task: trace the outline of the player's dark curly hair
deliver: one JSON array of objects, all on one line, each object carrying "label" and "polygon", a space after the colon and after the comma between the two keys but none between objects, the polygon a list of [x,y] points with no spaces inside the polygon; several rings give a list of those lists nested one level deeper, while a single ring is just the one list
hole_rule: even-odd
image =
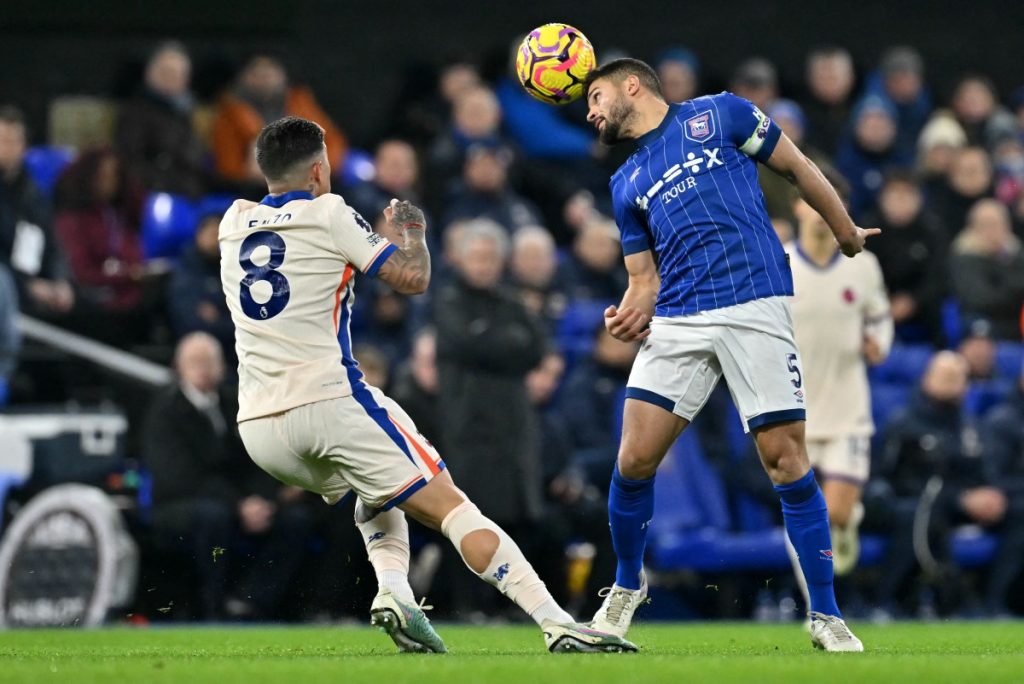
[{"label": "player's dark curly hair", "polygon": [[606,63],[588,74],[584,82],[585,92],[589,94],[590,87],[595,80],[602,78],[608,78],[613,81],[620,82],[631,75],[637,76],[642,86],[664,100],[660,80],[655,70],[648,63],[632,58],[619,58]]},{"label": "player's dark curly hair", "polygon": [[256,158],[258,166],[267,179],[272,181],[282,179],[298,163],[308,160],[322,152],[324,141],[324,129],[314,122],[299,117],[289,116],[272,122],[263,128],[256,141]]}]

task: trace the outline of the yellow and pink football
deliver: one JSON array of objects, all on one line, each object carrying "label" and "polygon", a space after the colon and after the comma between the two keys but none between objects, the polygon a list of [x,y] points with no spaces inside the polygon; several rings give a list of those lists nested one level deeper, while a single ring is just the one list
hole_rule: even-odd
[{"label": "yellow and pink football", "polygon": [[518,50],[515,67],[519,81],[530,95],[545,103],[563,105],[578,99],[583,93],[583,84],[586,77],[596,66],[596,55],[590,42],[582,32],[570,25],[559,23],[549,23],[532,30],[524,39]]}]

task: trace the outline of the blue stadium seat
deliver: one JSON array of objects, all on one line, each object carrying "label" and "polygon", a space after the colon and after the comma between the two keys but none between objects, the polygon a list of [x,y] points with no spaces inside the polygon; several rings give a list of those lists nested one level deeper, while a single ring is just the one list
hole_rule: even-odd
[{"label": "blue stadium seat", "polygon": [[996,371],[999,377],[1009,380],[1014,380],[1024,375],[1024,344],[1011,342],[999,342],[996,346],[996,360],[995,358]]},{"label": "blue stadium seat", "polygon": [[51,194],[58,178],[67,166],[73,162],[76,156],[76,152],[72,147],[52,146],[38,146],[27,149],[24,162],[28,174],[39,188],[47,194]]},{"label": "blue stadium seat", "polygon": [[590,354],[593,348],[595,333],[603,318],[603,312],[611,302],[583,300],[571,303],[565,311],[557,326],[556,339],[557,345],[566,357],[567,363],[571,364],[576,360]]},{"label": "blue stadium seat", "polygon": [[878,433],[882,432],[894,414],[906,404],[914,390],[913,387],[902,384],[897,384],[876,382],[871,384],[872,416]]},{"label": "blue stadium seat", "polygon": [[964,399],[964,407],[968,414],[977,419],[983,418],[988,411],[1003,402],[1011,395],[1014,384],[1008,381],[999,379],[988,381],[975,381],[970,384]]},{"label": "blue stadium seat", "polygon": [[346,153],[340,168],[336,173],[343,187],[350,187],[373,179],[375,175],[375,168],[373,155],[365,150],[350,148]]},{"label": "blue stadium seat", "polygon": [[141,229],[144,255],[146,259],[161,258],[177,258],[185,246],[192,242],[197,225],[198,217],[196,205],[186,197],[165,193],[155,193],[148,196],[144,204]]},{"label": "blue stadium seat", "polygon": [[873,382],[879,382],[908,385],[916,385],[922,375],[935,351],[930,345],[894,344],[888,357],[883,363],[869,369],[869,376]]},{"label": "blue stadium seat", "polygon": [[963,334],[963,325],[959,303],[954,298],[949,298],[943,301],[941,309],[941,319],[943,332],[948,346],[955,347],[961,341]]}]

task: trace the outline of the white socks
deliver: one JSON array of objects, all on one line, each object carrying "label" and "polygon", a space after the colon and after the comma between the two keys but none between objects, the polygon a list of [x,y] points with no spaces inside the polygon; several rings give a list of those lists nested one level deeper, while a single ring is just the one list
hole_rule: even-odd
[{"label": "white socks", "polygon": [[488,530],[498,537],[498,546],[485,571],[477,574],[481,579],[494,586],[526,612],[541,626],[546,620],[561,623],[575,622],[572,617],[558,606],[515,542],[499,527],[483,515],[475,505],[466,501],[451,511],[442,522],[441,531],[453,544],[465,561],[462,545],[463,538],[475,531]]},{"label": "white socks", "polygon": [[408,581],[410,554],[408,535],[408,525],[404,515],[400,510],[394,508],[379,514],[368,522],[356,523],[365,544],[369,559],[376,573],[379,587],[390,589],[395,596],[404,601],[415,603],[415,598]]}]

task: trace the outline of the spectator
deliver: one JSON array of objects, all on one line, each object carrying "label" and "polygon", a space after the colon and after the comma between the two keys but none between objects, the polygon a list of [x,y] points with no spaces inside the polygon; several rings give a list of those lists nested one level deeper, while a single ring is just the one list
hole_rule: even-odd
[{"label": "spectator", "polygon": [[[998,143],[993,154],[993,163],[996,175],[995,197],[1008,206],[1013,207],[1024,197],[1024,143],[1019,139],[1015,137],[1005,139]],[[1018,221],[1017,229],[1019,234],[1024,230],[1024,226]]]},{"label": "spectator", "polygon": [[897,137],[897,112],[888,101],[878,96],[869,96],[858,103],[853,112],[851,130],[840,142],[836,158],[836,166],[851,185],[850,212],[855,219],[860,220],[874,205],[885,174],[889,170],[909,166],[910,157],[901,155],[896,145]]},{"label": "spectator", "polygon": [[191,332],[200,331],[206,332],[216,338],[227,354],[230,366],[237,362],[234,356],[234,328],[224,295],[220,277],[220,249],[218,239],[220,221],[223,215],[222,207],[210,206],[208,212],[200,219],[193,243],[186,249],[171,276],[168,293],[168,313],[176,338],[180,338]]},{"label": "spectator", "polygon": [[353,355],[358,354],[359,361],[358,365],[367,383],[384,391],[389,388],[390,378],[390,361],[384,352],[371,344],[361,343],[354,348]]},{"label": "spectator", "polygon": [[4,105],[0,110],[0,265],[6,266],[14,277],[18,288],[22,308],[29,314],[67,313],[74,304],[74,294],[68,279],[67,268],[62,251],[51,230],[51,205],[29,177],[24,164],[27,136],[24,118],[19,109]]},{"label": "spectator", "polygon": [[396,139],[388,139],[377,145],[374,162],[375,173],[373,179],[359,184],[345,191],[346,202],[365,217],[372,221],[377,219],[393,198],[420,203],[417,188],[419,177],[419,169],[415,150],[409,143]]},{"label": "spectator", "polygon": [[962,149],[955,155],[945,182],[931,199],[942,222],[948,242],[952,240],[960,229],[966,224],[969,211],[980,200],[992,196],[994,179],[994,172],[989,156],[982,147],[967,147]]},{"label": "spectator", "polygon": [[986,199],[978,202],[971,208],[966,226],[954,243],[950,266],[954,294],[960,304],[962,316],[966,319],[983,318],[991,322],[993,336],[999,340],[1021,341],[1020,314],[1024,298],[1024,252],[1021,248],[1021,242],[1012,232],[1010,214],[1006,207],[995,200]]},{"label": "spectator", "polygon": [[148,60],[143,87],[136,96],[122,107],[117,126],[116,136],[117,150],[128,171],[146,190],[182,194],[197,197],[207,190],[209,180],[205,165],[205,149],[193,127],[194,98],[190,90],[191,61],[185,46],[175,41],[159,44]]},{"label": "spectator", "polygon": [[1017,126],[1013,115],[1000,105],[994,84],[988,78],[978,75],[971,75],[961,79],[955,89],[951,104],[953,113],[965,131],[970,145],[983,146],[993,151],[1001,141],[1017,138]]},{"label": "spectator", "polygon": [[130,181],[119,158],[110,150],[99,149],[85,152],[61,177],[56,190],[58,211],[55,220],[55,231],[68,255],[71,268],[85,304],[105,312],[130,313],[138,309],[143,297],[143,280],[146,270],[143,260],[139,227],[142,195],[139,188]]},{"label": "spectator", "polygon": [[614,222],[603,218],[589,223],[580,230],[573,245],[572,259],[565,264],[566,278],[571,299],[610,300],[619,301],[628,283],[623,263],[618,230]]},{"label": "spectator", "polygon": [[531,201],[519,195],[509,184],[509,167],[513,160],[511,151],[505,147],[478,143],[467,150],[461,183],[450,196],[442,223],[445,227],[458,220],[482,217],[497,223],[510,233],[521,227],[542,223],[540,212]]},{"label": "spectator", "polygon": [[877,209],[869,214],[864,224],[881,228],[883,232],[872,240],[870,250],[877,256],[890,297],[890,306],[898,338],[908,342],[930,341],[941,344],[940,312],[946,281],[944,275],[947,256],[941,226],[925,208],[923,192],[912,174],[904,171],[894,171],[887,175],[880,194]]},{"label": "spectator", "polygon": [[558,257],[553,238],[547,230],[538,226],[528,226],[519,229],[513,236],[510,266],[510,273],[513,284],[518,288],[523,303],[532,314],[544,320],[553,328],[555,322],[561,318],[568,304],[568,299],[558,271]]},{"label": "spectator", "polygon": [[401,88],[395,100],[391,134],[407,140],[420,148],[428,147],[443,131],[450,117],[452,103],[464,93],[481,85],[480,76],[476,66],[468,60],[457,59],[442,65],[439,75],[434,68],[419,64],[413,65],[408,69]]},{"label": "spectator", "polygon": [[[792,207],[798,196],[798,192],[793,184],[761,163],[757,169],[759,181],[764,197],[769,216],[793,220]],[[804,153],[813,158],[820,159],[821,153],[808,148],[805,143],[806,118],[800,106],[792,100],[780,98],[772,102],[766,113],[779,125],[782,130]]]},{"label": "spectator", "polygon": [[20,333],[16,323],[18,312],[18,306],[16,284],[12,276],[6,267],[0,265],[0,407],[7,404],[9,397],[9,382],[15,369],[20,348]]},{"label": "spectator", "polygon": [[942,110],[933,115],[922,131],[918,140],[917,153],[917,171],[924,184],[926,197],[933,198],[941,194],[945,186],[947,178],[959,151],[967,145],[967,138],[962,128],[949,111]]},{"label": "spectator", "polygon": [[359,284],[360,288],[360,299],[352,321],[353,328],[359,330],[360,339],[380,353],[392,364],[408,356],[414,332],[424,316],[422,308],[429,306],[429,302],[398,293],[384,283],[373,279],[360,279]]},{"label": "spectator", "polygon": [[595,484],[601,491],[607,491],[618,449],[619,437],[616,427],[621,421],[622,403],[627,379],[639,346],[635,343],[622,343],[613,338],[602,323],[595,331],[595,343],[591,358],[582,361],[570,374],[562,395],[561,410],[569,440],[569,453],[568,464],[587,482]]},{"label": "spectator", "polygon": [[399,366],[389,395],[406,410],[425,438],[432,443],[440,445],[442,431],[439,415],[439,385],[437,361],[437,338],[433,328],[424,328],[418,332],[413,341],[411,354],[406,362]]},{"label": "spectator", "polygon": [[776,68],[769,60],[759,57],[755,57],[746,60],[737,67],[730,82],[730,88],[734,94],[747,99],[763,111],[767,111],[771,104],[778,96],[778,80]]},{"label": "spectator", "polygon": [[1009,511],[1002,529],[1003,534],[997,559],[993,564],[986,591],[986,608],[991,615],[996,616],[1005,614],[1011,586],[1020,575],[1024,561],[1024,367],[1022,367],[1016,388],[1007,402],[996,408],[987,416],[983,426],[983,442],[985,450],[985,460],[989,481],[998,482],[1009,498]]},{"label": "spectator", "polygon": [[[524,378],[541,362],[546,341],[542,327],[516,298],[502,289],[501,282],[509,248],[506,231],[489,221],[480,220],[467,223],[460,236],[457,278],[442,290],[435,302],[434,318],[437,329],[437,352],[440,383],[439,404],[444,459],[460,476],[460,485],[472,499],[486,503],[484,513],[517,539],[533,539],[533,529],[542,512],[542,468],[539,457],[538,440]],[[466,608],[484,595],[476,595],[473,583],[452,591],[456,601]]]},{"label": "spectator", "polygon": [[320,106],[309,88],[290,84],[284,65],[276,58],[266,54],[257,54],[250,59],[243,68],[233,89],[222,97],[215,115],[212,132],[212,146],[217,170],[220,175],[229,180],[242,183],[249,182],[263,184],[264,180],[255,162],[255,140],[264,125],[285,116],[296,116],[314,121],[325,129],[325,142],[332,168],[341,169],[347,147],[347,141],[342,133]]},{"label": "spectator", "polygon": [[700,62],[695,54],[689,49],[682,47],[672,47],[663,51],[654,63],[662,88],[662,93],[667,102],[674,103],[686,101],[699,95]]},{"label": "spectator", "polygon": [[[1006,494],[986,480],[977,430],[963,412],[963,402],[968,386],[967,362],[955,352],[942,351],[933,357],[922,379],[920,391],[900,414],[891,421],[886,431],[884,453],[877,475],[885,483],[875,487],[875,504],[885,509],[885,518],[891,534],[883,566],[885,570],[878,586],[877,603],[887,610],[894,610],[900,590],[919,561],[933,580],[940,580],[941,599],[945,607],[951,607],[957,597],[958,585],[955,568],[949,563],[952,526],[965,521],[992,528],[1003,520],[1007,509]],[[928,530],[927,541],[914,532],[920,515],[927,515]]]},{"label": "spectator", "polygon": [[992,336],[992,328],[990,323],[983,319],[976,319],[966,326],[966,333],[958,346],[957,350],[967,363],[969,381],[973,383],[991,380],[995,377],[996,346]]},{"label": "spectator", "polygon": [[910,158],[914,153],[917,139],[933,108],[931,96],[925,84],[924,63],[919,53],[911,47],[892,47],[883,55],[879,71],[868,78],[865,90],[867,96],[875,95],[888,101],[896,111],[897,131],[893,147],[901,158]]},{"label": "spectator", "polygon": [[806,75],[808,92],[804,104],[808,122],[807,141],[811,146],[820,150],[830,158],[834,157],[840,139],[849,119],[856,76],[851,55],[845,48],[833,46],[813,50],[807,58]]},{"label": "spectator", "polygon": [[[250,462],[237,431],[237,392],[223,385],[224,373],[223,361],[217,341],[204,332],[188,334],[176,347],[175,360],[178,382],[159,395],[151,405],[143,433],[144,462],[153,479],[152,533],[158,545],[186,552],[194,566],[199,578],[199,613],[205,620],[229,617],[274,617],[304,556],[308,519],[293,490],[282,488]],[[237,542],[240,538],[259,547],[258,554],[234,587],[229,586],[228,567],[238,564]]]},{"label": "spectator", "polygon": [[459,175],[464,165],[466,154],[470,147],[479,144],[496,147],[506,143],[500,131],[502,113],[498,100],[490,89],[481,86],[464,91],[452,103],[451,121],[446,131],[436,139],[430,149],[428,159],[430,185],[428,194],[438,207],[438,201],[448,189],[445,185],[451,179]]}]

